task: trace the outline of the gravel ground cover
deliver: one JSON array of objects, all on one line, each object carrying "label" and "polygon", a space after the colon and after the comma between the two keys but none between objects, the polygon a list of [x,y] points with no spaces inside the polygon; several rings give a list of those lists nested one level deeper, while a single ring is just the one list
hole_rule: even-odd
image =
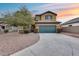
[{"label": "gravel ground cover", "polygon": [[3,56],[7,56],[16,52],[30,46],[37,42],[39,40],[39,36],[38,33],[32,33],[26,34],[12,33],[8,33],[4,34],[0,34],[0,55]]}]

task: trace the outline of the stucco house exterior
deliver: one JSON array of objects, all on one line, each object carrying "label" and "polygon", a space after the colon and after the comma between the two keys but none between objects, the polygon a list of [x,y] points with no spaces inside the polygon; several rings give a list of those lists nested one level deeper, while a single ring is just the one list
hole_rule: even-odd
[{"label": "stucco house exterior", "polygon": [[79,17],[74,19],[73,19],[66,22],[62,24],[62,28],[63,26],[62,30],[65,32],[78,33],[79,33]]},{"label": "stucco house exterior", "polygon": [[57,22],[56,19],[57,14],[53,12],[49,11],[47,11],[43,13],[38,15],[35,15],[35,20],[34,18],[35,24],[35,28],[38,29],[38,32],[43,33],[56,33],[58,28],[60,27],[60,22]]}]

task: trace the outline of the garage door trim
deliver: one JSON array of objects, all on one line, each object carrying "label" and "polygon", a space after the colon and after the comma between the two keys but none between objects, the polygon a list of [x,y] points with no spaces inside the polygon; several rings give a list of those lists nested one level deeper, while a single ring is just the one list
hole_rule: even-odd
[{"label": "garage door trim", "polygon": [[39,32],[42,33],[56,33],[56,25],[39,25]]}]

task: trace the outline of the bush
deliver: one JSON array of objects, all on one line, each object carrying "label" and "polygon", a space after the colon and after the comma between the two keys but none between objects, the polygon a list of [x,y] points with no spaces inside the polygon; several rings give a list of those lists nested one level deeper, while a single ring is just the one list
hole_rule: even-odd
[{"label": "bush", "polygon": [[6,29],[5,31],[4,29],[4,33],[8,33],[10,31]]},{"label": "bush", "polygon": [[38,33],[38,29],[36,29],[35,28],[34,33]]},{"label": "bush", "polygon": [[29,30],[24,30],[23,29],[24,33],[29,33]]},{"label": "bush", "polygon": [[19,30],[19,33],[24,34],[25,33],[29,33],[29,30]]},{"label": "bush", "polygon": [[19,33],[23,34],[25,32],[23,30],[19,30]]},{"label": "bush", "polygon": [[57,29],[57,33],[61,33],[61,29]]}]

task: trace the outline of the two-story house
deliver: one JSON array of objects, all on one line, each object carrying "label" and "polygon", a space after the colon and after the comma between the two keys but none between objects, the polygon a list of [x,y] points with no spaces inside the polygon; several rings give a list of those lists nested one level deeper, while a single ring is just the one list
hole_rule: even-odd
[{"label": "two-story house", "polygon": [[46,11],[48,12],[41,13],[43,14],[35,15],[35,25],[38,30],[39,33],[56,33],[57,32],[57,28],[59,28],[59,23],[61,22],[57,22],[56,19],[57,14],[50,11]]}]

